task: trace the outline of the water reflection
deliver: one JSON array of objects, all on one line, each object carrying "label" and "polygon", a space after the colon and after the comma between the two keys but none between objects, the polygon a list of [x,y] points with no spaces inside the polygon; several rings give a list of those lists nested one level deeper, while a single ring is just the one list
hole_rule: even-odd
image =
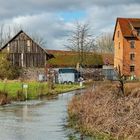
[{"label": "water reflection", "polygon": [[71,92],[69,93],[65,93],[51,99],[43,99],[39,101],[18,102],[14,103],[11,105],[3,107],[0,107],[0,140],[87,140],[87,137],[86,139],[81,135],[77,133],[74,133],[71,129],[68,133],[68,130],[64,129],[64,125],[66,124],[67,110],[67,104],[68,102],[72,97],[75,93],[76,92]]}]

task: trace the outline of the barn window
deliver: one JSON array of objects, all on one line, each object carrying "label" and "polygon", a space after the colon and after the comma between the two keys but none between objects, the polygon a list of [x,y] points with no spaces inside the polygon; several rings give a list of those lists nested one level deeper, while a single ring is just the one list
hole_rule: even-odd
[{"label": "barn window", "polygon": [[21,40],[20,43],[21,52],[23,53],[24,51],[25,45],[23,40]]},{"label": "barn window", "polygon": [[30,46],[27,46],[27,51],[30,52],[31,50]]},{"label": "barn window", "polygon": [[31,44],[30,40],[27,40],[27,46],[31,46]]},{"label": "barn window", "polygon": [[140,29],[137,29],[137,35],[140,36]]},{"label": "barn window", "polygon": [[9,46],[8,45],[7,50],[8,54],[10,50]]}]

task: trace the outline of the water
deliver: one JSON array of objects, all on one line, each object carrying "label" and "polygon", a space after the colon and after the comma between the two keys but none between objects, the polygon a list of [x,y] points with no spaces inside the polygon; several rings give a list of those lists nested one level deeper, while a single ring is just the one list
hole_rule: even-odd
[{"label": "water", "polygon": [[72,91],[74,92],[71,92],[59,95],[56,97],[50,100],[46,99],[39,101],[16,102],[10,105],[4,106],[5,107],[0,107],[0,140],[79,140],[77,139],[86,140],[92,139],[90,138],[82,138],[80,134],[74,133],[74,131],[66,129],[64,126],[66,124],[67,112],[67,104],[77,91]]}]

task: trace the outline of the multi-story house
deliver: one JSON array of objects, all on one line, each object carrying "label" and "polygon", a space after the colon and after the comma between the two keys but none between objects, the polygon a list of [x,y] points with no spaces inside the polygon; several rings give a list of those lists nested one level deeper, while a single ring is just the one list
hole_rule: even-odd
[{"label": "multi-story house", "polygon": [[117,18],[115,28],[113,37],[114,43],[114,47],[115,51],[114,56],[114,67],[119,68],[120,68],[121,73],[125,75],[127,77],[133,76],[140,77],[140,19],[138,18]]}]

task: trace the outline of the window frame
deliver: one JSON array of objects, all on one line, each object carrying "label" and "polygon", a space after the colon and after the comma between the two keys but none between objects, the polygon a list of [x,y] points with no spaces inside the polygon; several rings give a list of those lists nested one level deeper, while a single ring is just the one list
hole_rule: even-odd
[{"label": "window frame", "polygon": [[119,50],[120,49],[120,45],[121,46],[119,41],[118,46]]},{"label": "window frame", "polygon": [[120,31],[118,29],[117,34],[118,39],[120,35]]},{"label": "window frame", "polygon": [[31,40],[28,39],[27,42],[27,46],[30,47],[31,45]]},{"label": "window frame", "polygon": [[135,66],[134,65],[130,65],[130,72],[135,72]]},{"label": "window frame", "polygon": [[130,53],[130,60],[133,61],[135,60],[135,53]]},{"label": "window frame", "polygon": [[134,40],[130,40],[130,48],[133,49],[135,48],[135,40],[133,39]]}]

